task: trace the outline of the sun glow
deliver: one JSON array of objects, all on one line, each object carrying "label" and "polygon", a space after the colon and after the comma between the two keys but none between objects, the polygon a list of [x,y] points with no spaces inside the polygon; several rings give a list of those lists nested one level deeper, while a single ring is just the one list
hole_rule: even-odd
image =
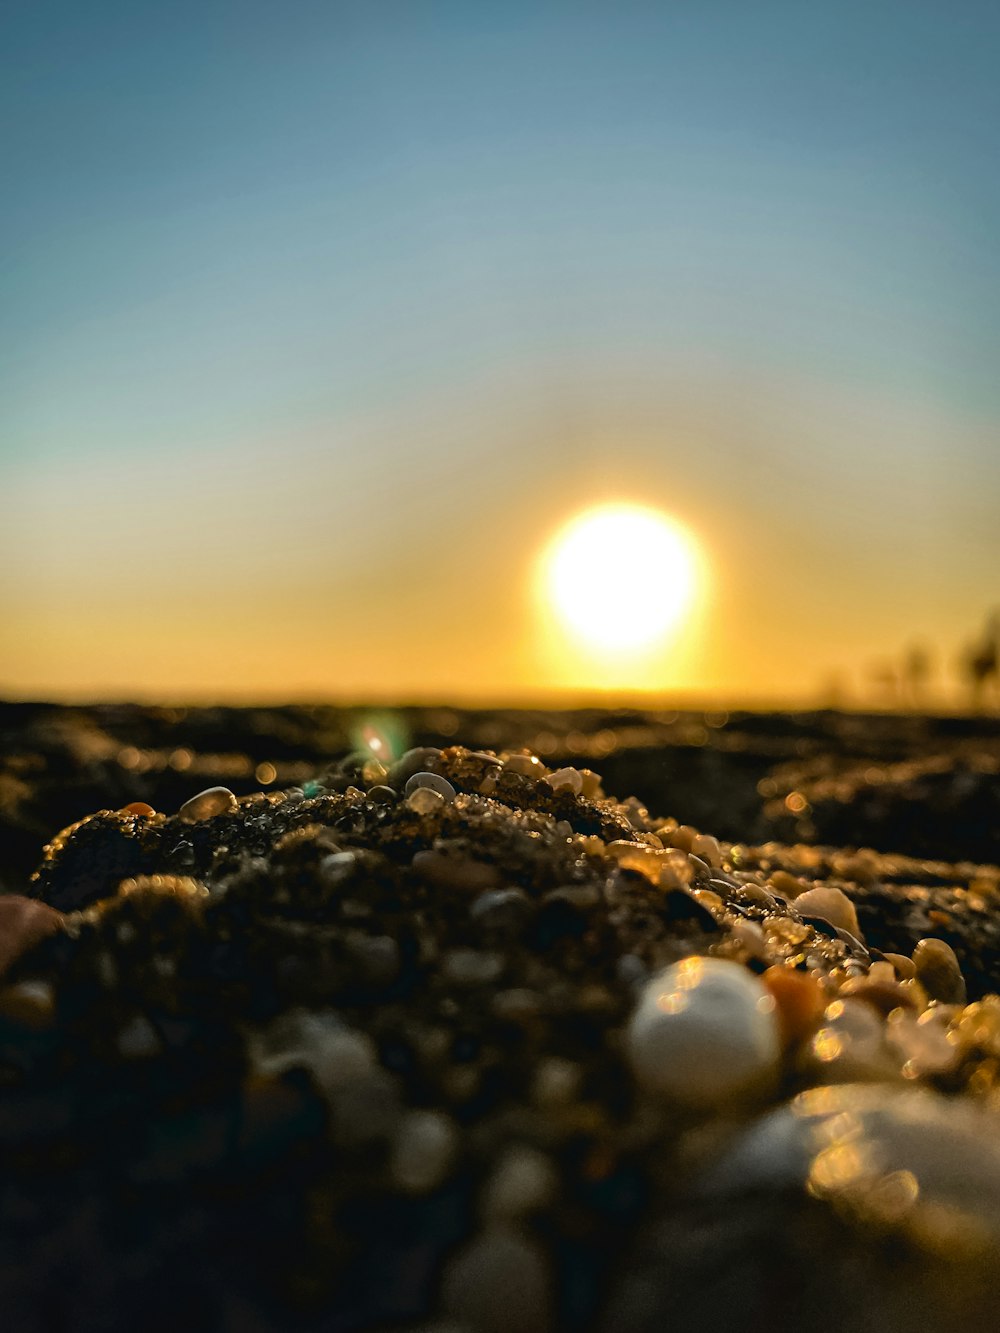
[{"label": "sun glow", "polygon": [[575,646],[594,657],[621,664],[639,662],[664,647],[682,625],[695,599],[699,581],[697,551],[688,533],[665,512],[641,505],[620,503],[595,507],[576,516],[558,532],[543,552],[540,583],[543,601]]}]

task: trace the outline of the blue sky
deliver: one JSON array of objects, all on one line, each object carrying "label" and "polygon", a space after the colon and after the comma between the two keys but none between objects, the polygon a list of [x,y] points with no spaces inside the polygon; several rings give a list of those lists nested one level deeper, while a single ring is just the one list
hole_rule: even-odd
[{"label": "blue sky", "polygon": [[[253,571],[263,556],[244,534],[266,528],[269,560],[308,537],[320,582],[377,524],[387,531],[375,563],[380,587],[403,577],[421,530],[415,503],[532,535],[513,513],[525,488],[588,502],[588,486],[669,494],[697,527],[706,521],[705,493],[726,479],[719,506],[727,528],[752,506],[757,527],[788,523],[817,569],[853,522],[872,539],[873,651],[887,651],[905,626],[882,613],[893,605],[912,620],[930,581],[935,600],[913,632],[954,637],[996,594],[988,497],[999,498],[1000,190],[995,144],[1000,115],[1000,10],[989,4],[892,4],[181,4],[8,4],[0,98],[6,197],[0,216],[0,480],[16,507],[0,594],[19,608],[52,592],[99,582],[139,530],[180,562],[228,549]],[[199,473],[198,526],[178,545],[177,510]],[[63,687],[36,658],[15,663],[8,680]],[[96,538],[93,559],[80,555],[81,494]],[[934,567],[926,566],[916,531],[934,532]],[[816,666],[841,667],[831,639]],[[540,537],[556,507],[535,504]],[[23,547],[26,532],[45,545],[33,560]],[[101,653],[81,679],[99,687]],[[151,570],[150,596],[170,596]]]}]

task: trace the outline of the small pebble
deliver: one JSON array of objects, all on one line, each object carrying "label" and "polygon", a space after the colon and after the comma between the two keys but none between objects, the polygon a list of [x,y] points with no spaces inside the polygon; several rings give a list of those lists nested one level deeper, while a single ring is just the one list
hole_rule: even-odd
[{"label": "small pebble", "polygon": [[895,971],[897,977],[901,980],[910,980],[916,976],[916,969],[912,959],[898,953],[884,953],[883,958],[891,964]]},{"label": "small pebble", "polygon": [[558,1176],[551,1160],[547,1155],[529,1146],[518,1145],[507,1150],[500,1160],[485,1189],[482,1204],[483,1216],[493,1219],[514,1219],[547,1206],[554,1198],[558,1185]]},{"label": "small pebble", "polygon": [[765,959],[767,952],[767,943],[765,935],[760,925],[753,921],[741,919],[734,923],[731,933],[733,938],[737,940],[750,957],[758,959]]},{"label": "small pebble", "polygon": [[913,962],[917,979],[921,984],[929,997],[947,1003],[962,1004],[966,1003],[966,986],[955,951],[944,941],[934,938],[925,938],[918,943],[913,954]]},{"label": "small pebble", "polygon": [[376,804],[383,805],[392,805],[398,798],[398,794],[393,788],[382,784],[378,784],[370,788],[367,793],[368,800]]},{"label": "small pebble", "polygon": [[407,806],[415,813],[419,815],[427,815],[441,809],[446,804],[445,797],[439,792],[428,787],[418,787],[405,798]]},{"label": "small pebble", "polygon": [[318,868],[319,876],[328,887],[339,887],[351,879],[357,868],[357,859],[354,853],[350,851],[335,851],[325,856],[320,860]]},{"label": "small pebble", "polygon": [[146,802],[136,801],[128,804],[123,807],[121,812],[137,816],[149,816],[155,814],[154,808]]},{"label": "small pebble", "polygon": [[802,915],[819,917],[835,927],[846,930],[857,939],[862,939],[854,905],[844,892],[838,888],[827,886],[819,886],[808,890],[798,896],[795,901],[795,907]]},{"label": "small pebble", "polygon": [[802,1042],[814,1033],[822,1020],[827,1000],[826,994],[820,982],[813,976],[785,966],[773,966],[763,973],[761,980],[776,1001],[778,1018],[784,1042],[789,1046]]},{"label": "small pebble", "polygon": [[808,885],[804,882],[785,871],[780,869],[772,872],[770,876],[770,884],[774,891],[780,894],[785,898],[794,901],[802,894],[807,891]]},{"label": "small pebble", "polygon": [[221,814],[235,811],[238,807],[237,800],[233,792],[223,786],[216,786],[205,790],[185,802],[178,811],[178,817],[182,822],[194,823],[209,819]]},{"label": "small pebble", "polygon": [[691,853],[705,862],[713,869],[721,869],[723,862],[723,855],[719,842],[714,836],[706,834],[700,834],[692,841]]},{"label": "small pebble", "polygon": [[417,790],[430,790],[441,796],[444,800],[449,802],[454,800],[456,793],[454,786],[444,778],[437,774],[423,771],[413,774],[407,781],[404,788],[404,795],[409,799]]},{"label": "small pebble", "polygon": [[390,1173],[396,1185],[411,1193],[426,1193],[440,1185],[453,1164],[458,1146],[458,1133],[454,1123],[447,1115],[431,1110],[414,1110],[405,1115],[397,1128],[391,1150]]},{"label": "small pebble", "polygon": [[536,756],[527,754],[514,754],[506,757],[503,761],[504,770],[521,776],[537,778],[543,777],[546,771],[545,766]]},{"label": "small pebble", "polygon": [[[809,1089],[754,1123],[707,1172],[699,1191],[721,1209],[726,1199],[760,1198],[797,1188],[833,1207],[840,1216],[872,1223],[878,1235],[902,1233],[934,1262],[937,1273],[942,1259],[982,1258],[990,1264],[989,1270],[951,1269],[958,1281],[987,1279],[986,1293],[995,1285],[995,1257],[1000,1238],[1000,1151],[995,1130],[995,1114],[965,1100],[899,1084],[893,1087],[864,1085]],[[914,1311],[897,1326],[912,1328],[919,1322]],[[934,1319],[933,1328],[949,1326]]]},{"label": "small pebble", "polygon": [[822,1026],[813,1038],[805,1052],[803,1062],[818,1082],[839,1083],[900,1080],[902,1073],[902,1062],[897,1053],[887,1043],[885,1022],[872,1007],[860,1000],[849,998],[832,1002],[827,1008]]},{"label": "small pebble", "polygon": [[120,1030],[118,1038],[118,1050],[124,1059],[140,1059],[154,1057],[162,1051],[162,1041],[145,1015],[137,1014]]},{"label": "small pebble", "polygon": [[551,1277],[544,1253],[534,1241],[517,1231],[499,1226],[490,1226],[462,1248],[448,1263],[443,1277],[442,1300],[444,1308],[472,1333],[549,1333],[553,1326]]},{"label": "small pebble", "polygon": [[775,999],[756,977],[740,964],[720,959],[692,957],[667,969],[648,983],[627,1028],[628,1051],[637,1079],[647,1089],[694,1110],[715,1111],[761,1092],[773,1083],[780,1064],[781,1046]]},{"label": "small pebble", "polygon": [[873,978],[870,974],[866,977],[849,978],[841,987],[840,993],[843,998],[850,997],[861,1000],[871,1005],[883,1015],[887,1015],[899,1007],[914,1008],[914,1002],[910,994],[903,990],[894,977],[889,981]]},{"label": "small pebble", "polygon": [[449,951],[444,957],[442,964],[442,972],[447,980],[461,987],[472,987],[491,984],[500,976],[504,965],[502,956],[496,953],[467,948],[457,948]]},{"label": "small pebble", "polygon": [[386,783],[396,790],[401,790],[412,775],[429,770],[440,757],[442,751],[434,747],[416,747],[406,752],[391,765],[386,776]]},{"label": "small pebble", "polygon": [[574,768],[566,767],[557,770],[548,775],[545,779],[555,791],[568,790],[575,795],[580,795],[583,787],[583,780],[581,774]]},{"label": "small pebble", "polygon": [[480,894],[473,902],[470,909],[470,918],[483,930],[502,939],[514,939],[519,935],[531,914],[532,909],[530,900],[522,890],[515,888],[488,890]]},{"label": "small pebble", "polygon": [[18,959],[42,940],[59,929],[64,919],[62,914],[45,903],[19,895],[0,895],[0,976]]}]

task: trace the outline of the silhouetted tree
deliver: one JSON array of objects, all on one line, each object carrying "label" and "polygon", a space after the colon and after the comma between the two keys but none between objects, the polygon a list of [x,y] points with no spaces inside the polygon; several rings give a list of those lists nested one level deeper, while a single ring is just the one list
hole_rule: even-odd
[{"label": "silhouetted tree", "polygon": [[982,637],[967,650],[962,666],[969,684],[971,708],[975,711],[981,710],[986,704],[989,694],[995,695],[1000,681],[1000,611],[994,610],[989,617]]}]

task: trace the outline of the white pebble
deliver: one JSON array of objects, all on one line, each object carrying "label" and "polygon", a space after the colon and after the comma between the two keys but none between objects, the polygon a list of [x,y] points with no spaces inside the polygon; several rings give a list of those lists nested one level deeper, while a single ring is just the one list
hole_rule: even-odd
[{"label": "white pebble", "polygon": [[212,818],[220,814],[232,812],[237,809],[237,801],[233,792],[223,786],[216,786],[205,790],[190,799],[181,806],[178,812],[179,820],[188,823],[195,823]]},{"label": "white pebble", "polygon": [[415,1110],[406,1115],[399,1126],[393,1144],[390,1171],[396,1184],[411,1193],[425,1193],[437,1187],[446,1176],[455,1158],[458,1140],[457,1130],[452,1120],[440,1112],[425,1110]]},{"label": "white pebble", "polygon": [[580,795],[583,787],[583,779],[579,771],[571,767],[564,767],[549,774],[545,779],[556,791],[567,789],[575,795]]},{"label": "white pebble", "polygon": [[647,983],[628,1027],[628,1050],[637,1079],[646,1089],[692,1109],[711,1111],[761,1092],[774,1081],[780,1061],[781,1045],[773,998],[759,980],[740,964],[720,959],[691,957],[667,969]]},{"label": "white pebble", "polygon": [[854,905],[844,892],[838,888],[827,886],[817,886],[799,895],[795,900],[795,909],[803,915],[819,917],[835,927],[846,930],[861,942],[862,938]]},{"label": "white pebble", "polygon": [[457,792],[452,784],[438,774],[427,772],[419,772],[412,775],[405,784],[404,795],[409,797],[418,790],[430,790],[436,792],[446,801],[453,801]]}]

